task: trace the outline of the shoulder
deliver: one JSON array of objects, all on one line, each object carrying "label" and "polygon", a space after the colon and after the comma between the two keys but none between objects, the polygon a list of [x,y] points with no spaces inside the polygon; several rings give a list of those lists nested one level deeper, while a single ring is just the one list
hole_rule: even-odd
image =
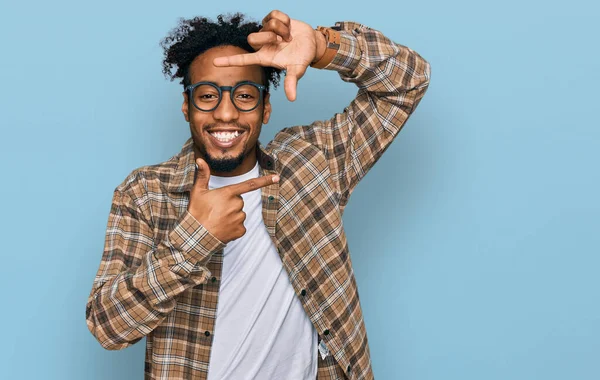
[{"label": "shoulder", "polygon": [[115,191],[131,196],[132,199],[138,199],[146,197],[148,193],[166,193],[177,179],[177,176],[181,153],[179,153],[168,160],[157,164],[144,166],[135,169],[116,187]]}]

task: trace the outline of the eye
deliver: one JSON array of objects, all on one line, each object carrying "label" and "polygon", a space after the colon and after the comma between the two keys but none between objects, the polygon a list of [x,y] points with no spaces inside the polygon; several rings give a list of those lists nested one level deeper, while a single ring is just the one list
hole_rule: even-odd
[{"label": "eye", "polygon": [[219,91],[211,85],[202,84],[195,88],[194,93],[194,100],[201,102],[211,102],[218,101],[219,97]]},{"label": "eye", "polygon": [[242,93],[240,94],[236,94],[236,97],[241,100],[250,100],[254,99],[254,96],[252,94],[246,93]]},{"label": "eye", "polygon": [[218,94],[212,93],[201,93],[203,94],[198,94],[196,100],[197,102],[208,103],[212,103],[216,102],[220,99],[219,98]]},{"label": "eye", "polygon": [[258,101],[260,93],[257,87],[253,85],[247,84],[242,84],[237,87],[234,92],[234,98],[236,102],[244,103],[248,104],[252,104]]}]

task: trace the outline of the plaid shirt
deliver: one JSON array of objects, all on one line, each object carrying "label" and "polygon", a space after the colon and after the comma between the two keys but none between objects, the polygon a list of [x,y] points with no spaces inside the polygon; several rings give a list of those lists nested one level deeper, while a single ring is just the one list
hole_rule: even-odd
[{"label": "plaid shirt", "polygon": [[[265,148],[258,142],[257,156],[261,175],[279,174],[280,181],[262,189],[263,220],[304,309],[330,353],[325,359],[318,358],[318,379],[372,379],[373,375],[365,327],[347,242],[342,223],[342,213],[354,188],[387,149],[423,96],[429,83],[430,65],[409,48],[394,43],[377,31],[356,23],[336,23],[335,29],[341,30],[341,42],[338,53],[326,68],[338,71],[343,80],[355,83],[359,89],[356,97],[346,109],[329,120],[282,129]],[[108,222],[103,256],[87,303],[86,316],[89,329],[103,347],[113,350],[125,348],[146,337],[145,379],[206,379],[217,310],[224,244],[212,235],[187,212],[189,193],[195,178],[193,143],[190,138],[178,155],[163,163],[135,170],[115,191]]]}]

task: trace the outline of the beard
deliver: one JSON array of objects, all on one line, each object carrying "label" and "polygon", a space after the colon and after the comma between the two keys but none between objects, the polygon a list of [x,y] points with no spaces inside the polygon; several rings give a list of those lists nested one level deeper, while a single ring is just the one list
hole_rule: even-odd
[{"label": "beard", "polygon": [[217,172],[230,172],[234,171],[237,167],[241,165],[245,157],[245,153],[243,150],[239,155],[235,157],[215,158],[211,156],[206,152],[202,152],[204,153],[205,160],[211,170]]}]

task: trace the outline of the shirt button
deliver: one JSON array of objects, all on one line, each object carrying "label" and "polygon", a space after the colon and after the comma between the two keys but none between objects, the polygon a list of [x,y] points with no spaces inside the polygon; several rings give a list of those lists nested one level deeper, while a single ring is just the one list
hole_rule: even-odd
[{"label": "shirt button", "polygon": [[268,200],[271,202],[275,199],[274,196],[270,196],[269,195]]},{"label": "shirt button", "polygon": [[301,295],[304,296],[305,296],[307,292],[305,291],[307,290],[303,289],[301,291]]},{"label": "shirt button", "polygon": [[205,333],[205,336],[209,337],[211,335],[209,331],[205,331],[204,335]]},{"label": "shirt button", "polygon": [[213,283],[217,281],[217,278],[216,277],[212,277],[211,279],[211,283],[212,281]]},{"label": "shirt button", "polygon": [[347,370],[347,372],[351,372],[351,367],[352,366],[348,365]]},{"label": "shirt button", "polygon": [[267,168],[271,168],[273,166],[273,162],[270,160],[269,159],[266,163]]},{"label": "shirt button", "polygon": [[327,335],[325,336],[329,335],[330,332],[327,328],[324,332],[324,335]]}]

